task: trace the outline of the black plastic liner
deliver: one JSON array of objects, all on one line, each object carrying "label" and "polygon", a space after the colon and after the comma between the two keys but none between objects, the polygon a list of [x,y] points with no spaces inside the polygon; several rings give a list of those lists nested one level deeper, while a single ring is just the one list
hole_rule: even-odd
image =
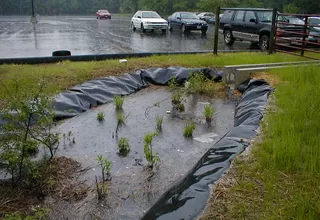
[{"label": "black plastic liner", "polygon": [[245,88],[244,93],[235,110],[235,122],[234,127],[211,148],[205,154],[198,162],[195,166],[184,178],[179,181],[162,196],[145,215],[141,220],[178,220],[182,219],[186,220],[196,218],[205,207],[210,193],[209,185],[217,181],[229,166],[232,159],[243,151],[248,144],[248,140],[252,139],[256,134],[263,116],[263,112],[267,102],[268,96],[272,90],[270,86],[263,80],[250,80]]}]

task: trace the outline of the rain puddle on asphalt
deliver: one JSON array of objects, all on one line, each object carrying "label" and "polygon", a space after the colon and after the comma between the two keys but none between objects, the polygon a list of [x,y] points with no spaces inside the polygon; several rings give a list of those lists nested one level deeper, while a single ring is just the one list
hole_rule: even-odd
[{"label": "rain puddle on asphalt", "polygon": [[[58,131],[66,134],[71,130],[75,143],[70,145],[68,141],[60,140],[62,144],[57,155],[70,157],[81,163],[83,167],[88,169],[81,177],[91,189],[87,194],[87,198],[79,202],[55,201],[49,202],[53,210],[50,219],[139,219],[174,182],[185,175],[211,146],[233,127],[235,102],[228,99],[215,99],[211,100],[207,98],[188,96],[185,103],[186,111],[177,117],[173,117],[171,113],[171,95],[165,87],[158,87],[152,86],[135,94],[125,97],[123,109],[127,118],[124,126],[120,127],[118,134],[119,138],[124,137],[129,139],[131,151],[125,158],[118,155],[117,142],[114,136],[117,124],[115,106],[111,103],[98,107],[66,121],[58,126]],[[144,157],[144,134],[155,131],[157,115],[163,116],[163,131],[153,140],[153,151],[159,153],[160,161],[159,166],[152,171],[144,167],[147,163]],[[112,180],[108,182],[108,194],[103,200],[98,202],[95,189],[95,176],[101,179],[101,171],[98,165],[97,157],[100,153],[112,162]],[[192,139],[187,139],[182,135],[186,119],[191,119],[196,122],[196,128]],[[211,127],[207,125],[203,116],[203,109],[206,104],[211,104],[216,111]],[[105,120],[101,123],[97,119],[98,112],[104,112]]]}]

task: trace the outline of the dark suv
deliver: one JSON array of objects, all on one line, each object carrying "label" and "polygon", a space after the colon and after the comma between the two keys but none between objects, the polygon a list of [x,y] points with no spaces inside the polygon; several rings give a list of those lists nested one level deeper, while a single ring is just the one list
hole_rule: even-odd
[{"label": "dark suv", "polygon": [[[269,41],[271,29],[272,19],[272,10],[265,9],[249,8],[236,8],[234,9],[229,9],[225,11],[220,21],[219,32],[224,34],[224,42],[228,45],[232,45],[236,39],[237,40],[249,41],[254,44],[258,44],[261,50],[266,50],[269,46]],[[278,30],[283,29],[287,31],[302,31],[301,27],[290,25],[278,25]],[[287,34],[277,31],[277,36],[280,32],[282,37],[286,37],[287,39],[285,42],[288,42],[288,39],[293,37],[297,38],[301,38],[301,35]],[[276,20],[283,22],[289,22],[284,16],[278,15]]]}]

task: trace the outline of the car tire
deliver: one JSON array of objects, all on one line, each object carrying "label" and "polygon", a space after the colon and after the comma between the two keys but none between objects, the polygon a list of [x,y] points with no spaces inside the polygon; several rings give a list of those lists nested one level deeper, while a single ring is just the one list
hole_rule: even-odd
[{"label": "car tire", "polygon": [[232,45],[234,43],[235,39],[233,37],[231,30],[225,30],[224,33],[224,40],[225,44],[230,45]]},{"label": "car tire", "polygon": [[204,34],[206,34],[207,30],[208,29],[203,29],[200,31]]},{"label": "car tire", "polygon": [[169,21],[168,26],[168,30],[171,31],[173,30],[171,25]]},{"label": "car tire", "polygon": [[146,28],[145,30],[142,22],[141,25],[141,30],[142,32],[146,32]]},{"label": "car tire", "polygon": [[260,38],[259,42],[259,46],[262,51],[264,51],[268,49],[269,47],[269,36],[267,35],[262,35]]},{"label": "car tire", "polygon": [[181,31],[182,33],[186,33],[187,32],[186,28],[184,24],[182,24],[181,27]]},{"label": "car tire", "polygon": [[133,23],[132,21],[131,26],[132,31],[135,31],[136,29],[136,28]]}]

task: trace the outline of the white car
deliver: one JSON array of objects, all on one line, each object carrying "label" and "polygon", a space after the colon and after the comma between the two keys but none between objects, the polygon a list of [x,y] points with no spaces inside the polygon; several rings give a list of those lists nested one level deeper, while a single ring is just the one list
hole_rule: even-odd
[{"label": "white car", "polygon": [[162,30],[162,32],[166,32],[168,26],[168,22],[160,16],[157,12],[153,11],[137,11],[131,20],[131,27],[134,32],[136,29],[140,29],[143,33],[144,32],[147,30]]}]

